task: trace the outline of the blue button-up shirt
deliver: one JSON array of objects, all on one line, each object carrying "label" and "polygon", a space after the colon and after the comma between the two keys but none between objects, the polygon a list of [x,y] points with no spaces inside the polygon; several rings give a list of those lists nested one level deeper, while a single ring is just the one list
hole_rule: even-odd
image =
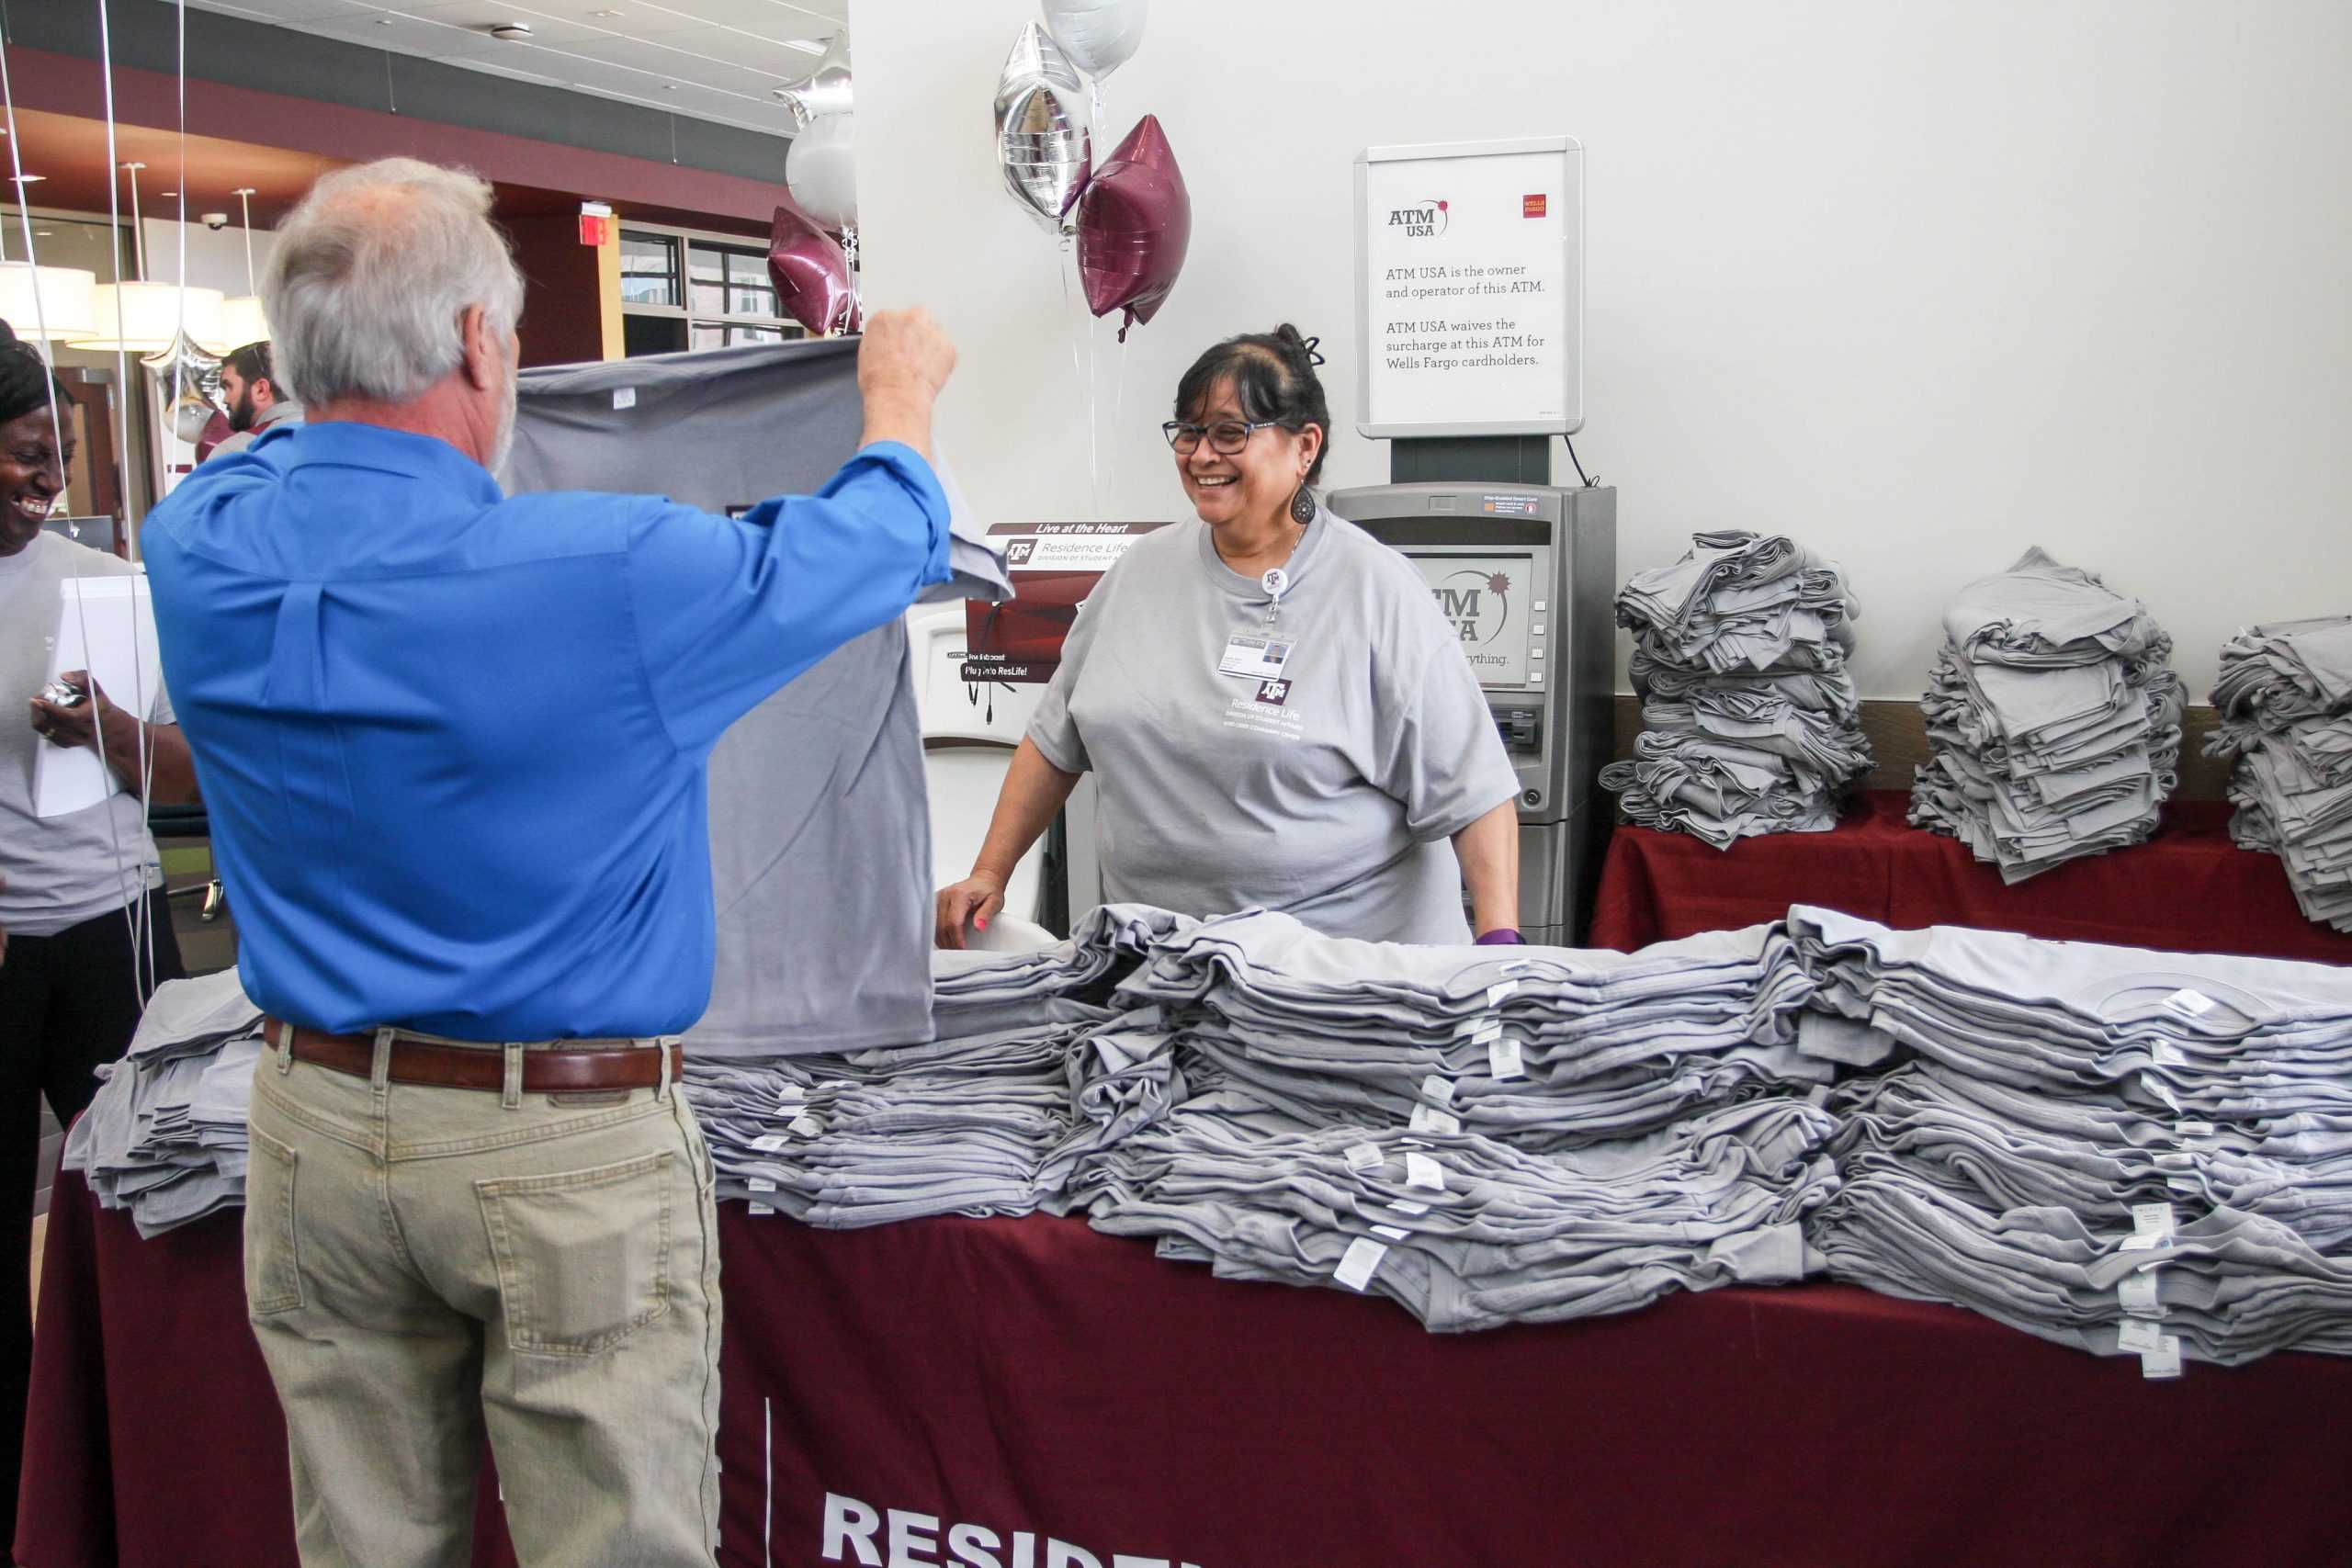
[{"label": "blue button-up shirt", "polygon": [[891,620],[947,573],[948,503],[921,455],[892,442],[864,448],[815,497],[770,500],[737,522],[654,498],[571,492],[504,497],[489,472],[441,440],[336,422],[285,431],[197,469],[142,526],[164,668],[211,818],[214,852],[237,914],[244,988],[270,1014],[334,1032],[396,1024],[469,1041],[652,1035],[684,1030],[707,1006],[715,949],[704,773],[708,752],[729,723],[844,641]]}]

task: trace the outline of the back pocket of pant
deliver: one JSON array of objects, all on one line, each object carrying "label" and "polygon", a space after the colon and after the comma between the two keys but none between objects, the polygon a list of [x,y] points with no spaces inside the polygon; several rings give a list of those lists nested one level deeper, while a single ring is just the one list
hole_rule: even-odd
[{"label": "back pocket of pant", "polygon": [[299,1151],[252,1127],[246,1182],[247,1214],[243,1247],[249,1315],[260,1317],[289,1311],[304,1305],[296,1210]]},{"label": "back pocket of pant", "polygon": [[475,1181],[499,1278],[508,1343],[517,1351],[585,1356],[609,1350],[670,1308],[671,1154],[667,1151],[577,1172]]}]

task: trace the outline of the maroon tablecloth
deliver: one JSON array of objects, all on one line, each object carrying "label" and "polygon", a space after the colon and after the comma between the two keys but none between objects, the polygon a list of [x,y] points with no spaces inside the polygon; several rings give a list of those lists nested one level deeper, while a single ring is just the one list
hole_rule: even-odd
[{"label": "maroon tablecloth", "polygon": [[[926,1221],[843,1235],[723,1206],[721,1215],[727,1312],[721,1445],[726,1568],[847,1562],[900,1562],[1012,1568],[1337,1568],[1363,1564],[1817,1568],[1824,1564],[2244,1565],[2352,1562],[2352,1526],[2338,1495],[2352,1464],[2352,1360],[2287,1355],[2233,1371],[2193,1365],[2180,1382],[2145,1383],[2132,1360],[2096,1360],[1961,1313],[1826,1286],[1683,1295],[1623,1318],[1458,1337],[1431,1337],[1384,1300],[1227,1282],[1069,1221]],[[18,1554],[31,1568],[270,1568],[292,1563],[280,1419],[243,1318],[237,1217],[225,1214],[146,1244],[70,1175],[58,1183],[45,1265]]]},{"label": "maroon tablecloth", "polygon": [[1834,832],[1751,837],[1721,852],[1690,836],[1619,825],[1606,857],[1589,940],[1592,945],[1629,951],[1650,942],[1781,919],[1791,905],[1808,902],[1903,929],[1948,924],[2017,931],[2041,938],[2352,964],[2352,937],[2302,917],[2277,857],[2238,850],[2229,839],[2227,802],[2177,800],[2166,807],[2164,828],[2144,845],[2071,863],[2011,887],[1956,840],[1907,826],[1908,795],[1900,792],[1869,792]]}]

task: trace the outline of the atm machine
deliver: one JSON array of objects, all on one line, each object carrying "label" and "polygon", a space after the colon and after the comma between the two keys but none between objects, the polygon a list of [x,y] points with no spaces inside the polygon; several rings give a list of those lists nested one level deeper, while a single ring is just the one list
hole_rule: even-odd
[{"label": "atm machine", "polygon": [[[1520,930],[1529,943],[1576,946],[1582,939],[1614,804],[1598,787],[1598,774],[1611,750],[1616,491],[1612,489],[1434,480],[1342,490],[1329,496],[1330,509],[1403,554],[1418,567],[1476,672],[1520,784]],[[1403,442],[1394,465],[1408,473],[1431,457]]]},{"label": "atm machine", "polygon": [[1367,148],[1356,160],[1357,431],[1389,445],[1391,484],[1335,491],[1329,508],[1408,557],[1422,573],[1478,677],[1520,782],[1521,932],[1531,942],[1574,946],[1583,938],[1613,807],[1597,784],[1612,743],[1616,491],[1551,484],[1554,443],[1583,426],[1583,148],[1572,137],[1550,136],[1483,142]]}]

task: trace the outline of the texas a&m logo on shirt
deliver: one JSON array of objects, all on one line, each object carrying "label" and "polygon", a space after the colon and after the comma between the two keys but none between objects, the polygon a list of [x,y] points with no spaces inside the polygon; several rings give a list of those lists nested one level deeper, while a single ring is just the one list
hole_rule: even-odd
[{"label": "texas a&m logo on shirt", "polygon": [[1285,705],[1291,683],[1287,679],[1273,678],[1260,681],[1254,701],[1266,705],[1281,706]]}]

